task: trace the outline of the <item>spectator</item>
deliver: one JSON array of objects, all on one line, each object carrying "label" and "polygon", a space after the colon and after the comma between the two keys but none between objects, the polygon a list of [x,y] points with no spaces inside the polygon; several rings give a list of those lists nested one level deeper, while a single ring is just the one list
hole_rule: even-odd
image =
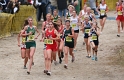
[{"label": "spectator", "polygon": [[57,0],[57,4],[59,13],[59,15],[62,19],[63,14],[64,16],[64,20],[66,16],[67,4],[67,0]]},{"label": "spectator", "polygon": [[4,10],[5,9],[6,1],[4,0],[0,0],[0,4],[1,4],[3,8],[1,9]]},{"label": "spectator", "polygon": [[42,12],[43,14],[44,21],[46,21],[46,13],[47,15],[46,11],[47,13],[46,9],[47,11],[47,7],[50,3],[50,1],[48,0],[36,0],[37,10],[37,20],[40,21],[41,19]]},{"label": "spectator", "polygon": [[51,12],[53,16],[53,14],[54,9],[57,9],[57,0],[50,0],[51,4],[50,6],[51,8]]},{"label": "spectator", "polygon": [[96,0],[88,0],[89,2],[89,4],[91,8],[94,12],[97,16],[98,14],[96,10]]},{"label": "spectator", "polygon": [[2,8],[3,8],[1,4],[0,5],[0,13],[4,12],[2,10]]}]

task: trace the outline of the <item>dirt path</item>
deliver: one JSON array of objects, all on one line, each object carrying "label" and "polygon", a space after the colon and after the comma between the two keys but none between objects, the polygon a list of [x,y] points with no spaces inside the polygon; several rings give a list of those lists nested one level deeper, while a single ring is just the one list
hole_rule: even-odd
[{"label": "dirt path", "polygon": [[[82,33],[80,32],[77,45],[77,50],[75,53],[75,55],[76,59],[74,63],[72,63],[69,61],[68,67],[70,69],[65,70],[63,67],[64,64],[58,64],[56,67],[53,63],[52,66],[52,76],[48,76],[43,73],[44,67],[44,63],[43,50],[43,43],[39,42],[39,40],[37,40],[37,48],[36,52],[34,56],[34,60],[35,64],[32,68],[31,75],[27,75],[27,70],[23,69],[23,61],[21,58],[20,52],[20,48],[17,45],[17,39],[16,41],[17,35],[11,36],[13,37],[4,38],[0,40],[0,80],[48,80],[64,80],[62,79],[69,80],[123,80],[124,76],[124,69],[122,66],[110,64],[111,62],[111,58],[107,58],[113,55],[117,55],[118,57],[118,54],[115,54],[115,49],[116,51],[117,47],[123,44],[124,44],[124,33],[121,33],[121,37],[119,38],[115,35],[117,35],[117,29],[116,22],[113,20],[107,20],[106,23],[104,30],[102,35],[100,35],[100,43],[98,53],[98,61],[93,61],[90,59],[86,58],[86,50],[84,45],[82,45],[83,37],[82,38]],[[110,15],[114,13],[112,12],[108,13],[108,16],[116,16],[114,15]],[[69,59],[70,61],[71,59],[71,57],[69,55]]]}]

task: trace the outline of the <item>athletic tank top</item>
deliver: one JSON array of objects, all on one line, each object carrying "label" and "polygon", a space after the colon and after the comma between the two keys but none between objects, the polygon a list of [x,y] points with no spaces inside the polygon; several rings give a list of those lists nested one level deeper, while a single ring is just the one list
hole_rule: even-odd
[{"label": "athletic tank top", "polygon": [[67,15],[67,19],[70,19],[71,15],[72,16],[68,11]]},{"label": "athletic tank top", "polygon": [[68,37],[68,34],[72,35],[72,30],[71,32],[72,28],[70,26],[69,30],[66,30],[65,28],[64,33],[64,41],[67,42],[73,42],[75,40],[71,37]]},{"label": "athletic tank top", "polygon": [[49,27],[49,23],[50,22],[46,21],[45,22],[44,30]]},{"label": "athletic tank top", "polygon": [[64,25],[61,25],[59,31],[58,29],[58,33],[62,34],[63,32],[62,31],[64,27],[62,26]]},{"label": "athletic tank top", "polygon": [[117,6],[117,13],[118,15],[122,15],[122,6],[118,5],[120,6]]},{"label": "athletic tank top", "polygon": [[106,15],[106,11],[105,13],[107,6],[105,3],[104,5],[100,4],[100,15],[102,16]]},{"label": "athletic tank top", "polygon": [[33,26],[31,29],[29,25],[26,31],[27,33],[27,34],[31,32],[32,34],[33,35],[28,35],[27,37],[27,41],[31,41],[35,40],[35,28]]},{"label": "athletic tank top", "polygon": [[53,16],[53,22],[57,22],[58,18],[58,16]]},{"label": "athletic tank top", "polygon": [[91,30],[91,39],[94,41],[98,40],[98,36],[96,32],[93,30]]},{"label": "athletic tank top", "polygon": [[91,31],[90,30],[91,26],[89,22],[88,23],[84,22],[84,26],[85,24],[84,29],[84,33],[87,34]]},{"label": "athletic tank top", "polygon": [[70,20],[71,24],[70,22],[71,27],[75,30],[79,30],[79,28],[77,24],[78,22],[78,17],[77,15],[74,19],[73,15],[71,18],[70,16]]},{"label": "athletic tank top", "polygon": [[55,38],[58,36],[54,33],[55,31],[55,29],[54,29],[51,31],[48,30],[50,29],[47,29],[45,34],[46,38],[44,42],[45,44],[49,45],[56,44],[56,41],[55,40],[51,40],[49,39],[50,37]]},{"label": "athletic tank top", "polygon": [[[26,37],[23,36],[22,39],[22,43],[25,43],[26,41]],[[25,30],[24,32],[21,34],[25,34]]]}]

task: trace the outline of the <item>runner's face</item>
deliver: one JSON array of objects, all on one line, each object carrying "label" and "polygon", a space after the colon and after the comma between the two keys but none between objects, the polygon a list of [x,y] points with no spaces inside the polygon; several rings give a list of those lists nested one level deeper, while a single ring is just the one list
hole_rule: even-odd
[{"label": "runner's face", "polygon": [[54,16],[57,16],[57,11],[55,11],[53,12]]},{"label": "runner's face", "polygon": [[70,6],[69,11],[73,11],[73,8],[71,7]]},{"label": "runner's face", "polygon": [[57,22],[58,25],[61,25],[61,21],[59,19]]},{"label": "runner's face", "polygon": [[29,20],[28,18],[28,23],[31,24],[32,24],[33,20],[30,18]]},{"label": "runner's face", "polygon": [[53,27],[53,23],[51,21],[49,24],[49,28],[52,29]]},{"label": "runner's face", "polygon": [[90,20],[87,18],[83,19],[87,22]]},{"label": "runner's face", "polygon": [[51,15],[47,15],[46,19],[47,17],[47,20],[49,20],[51,19]]},{"label": "runner's face", "polygon": [[68,20],[66,23],[66,26],[70,26],[70,22]]},{"label": "runner's face", "polygon": [[103,0],[100,1],[102,2],[100,3],[105,4],[105,1]]},{"label": "runner's face", "polygon": [[76,11],[73,11],[73,16],[76,16]]}]

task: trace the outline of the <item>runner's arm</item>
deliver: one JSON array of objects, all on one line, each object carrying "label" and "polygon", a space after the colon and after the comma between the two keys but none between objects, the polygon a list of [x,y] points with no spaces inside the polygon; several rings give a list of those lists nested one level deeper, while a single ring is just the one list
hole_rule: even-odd
[{"label": "runner's arm", "polygon": [[38,34],[36,38],[37,39],[40,34],[40,33],[35,25],[35,30],[36,30]]},{"label": "runner's arm", "polygon": [[22,32],[20,32],[17,37],[18,46],[20,47],[20,33]]},{"label": "runner's arm", "polygon": [[71,29],[72,35],[68,34],[68,36],[74,38],[74,29]]}]

